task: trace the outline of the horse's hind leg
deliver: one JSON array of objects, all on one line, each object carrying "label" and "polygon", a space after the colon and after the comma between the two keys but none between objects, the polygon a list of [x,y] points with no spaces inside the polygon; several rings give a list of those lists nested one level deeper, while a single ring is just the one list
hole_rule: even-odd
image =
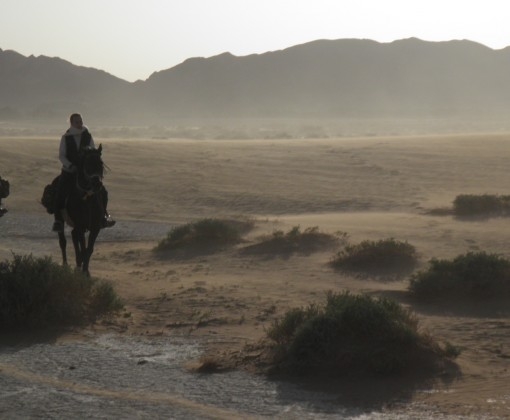
[{"label": "horse's hind leg", "polygon": [[77,229],[72,229],[72,238],[75,251],[76,263],[77,268],[81,268],[84,260],[86,249],[84,232],[80,231]]},{"label": "horse's hind leg", "polygon": [[63,265],[67,265],[67,258],[66,247],[67,243],[65,235],[63,232],[58,232],[59,242],[60,247],[62,256],[62,259]]}]

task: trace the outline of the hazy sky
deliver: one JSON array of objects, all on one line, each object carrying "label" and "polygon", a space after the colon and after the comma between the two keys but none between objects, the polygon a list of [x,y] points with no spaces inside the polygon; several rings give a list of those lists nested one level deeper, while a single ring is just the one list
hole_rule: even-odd
[{"label": "hazy sky", "polygon": [[510,45],[510,1],[504,0],[224,0],[0,0],[0,49],[14,50],[24,55],[59,57],[78,65],[97,68],[129,81],[148,78],[151,73],[172,67],[191,57],[210,57],[227,51],[239,56],[277,50],[319,39],[364,38],[383,42],[412,37],[430,41],[469,39],[495,49],[503,48]]}]

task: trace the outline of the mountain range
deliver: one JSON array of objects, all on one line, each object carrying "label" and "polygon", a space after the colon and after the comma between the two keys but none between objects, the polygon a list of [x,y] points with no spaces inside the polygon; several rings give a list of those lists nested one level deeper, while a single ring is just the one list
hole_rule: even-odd
[{"label": "mountain range", "polygon": [[191,58],[174,67],[153,73],[148,79],[131,83],[100,70],[75,65],[60,58],[25,56],[10,50],[0,50],[0,119],[59,119],[75,111],[85,113],[90,118],[136,124],[160,123],[177,118],[367,118],[375,117],[396,118],[468,118],[485,117],[504,118],[510,111],[510,48],[494,50],[474,42],[464,40],[432,42],[411,38],[387,43],[358,39],[319,40],[277,51],[238,57],[228,53],[206,58]]}]

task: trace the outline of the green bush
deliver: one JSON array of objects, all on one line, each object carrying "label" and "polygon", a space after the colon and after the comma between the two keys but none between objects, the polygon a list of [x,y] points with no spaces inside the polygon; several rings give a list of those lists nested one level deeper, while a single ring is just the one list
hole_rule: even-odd
[{"label": "green bush", "polygon": [[392,238],[375,241],[365,240],[358,244],[354,245],[348,245],[331,260],[331,264],[334,268],[353,271],[385,273],[392,272],[410,271],[416,266],[418,259],[415,247],[406,242],[398,241]]},{"label": "green bush", "polygon": [[103,281],[99,282],[96,282],[90,293],[89,305],[89,309],[92,314],[105,314],[113,311],[117,311],[123,308],[123,305],[121,300],[110,283]]},{"label": "green bush", "polygon": [[463,194],[456,197],[453,203],[453,211],[456,216],[496,216],[505,215],[510,212],[510,195],[493,195],[487,194],[479,195]]},{"label": "green bush", "polygon": [[253,226],[253,222],[249,221],[229,220],[207,218],[199,221],[178,226],[172,229],[167,235],[154,249],[156,251],[167,251],[191,248],[209,248],[211,247],[231,245],[241,242],[242,234],[250,230]]},{"label": "green bush", "polygon": [[271,327],[266,331],[267,337],[280,345],[288,346],[292,340],[298,328],[307,320],[318,315],[320,311],[319,307],[315,305],[309,305],[306,309],[298,308],[294,308],[290,310],[280,319],[274,320]]},{"label": "green bush", "polygon": [[436,259],[431,260],[428,269],[415,274],[411,277],[409,291],[418,298],[430,298],[446,300],[467,299],[510,298],[510,261],[500,256],[483,252],[469,253],[458,256],[452,260]]},{"label": "green bush", "polygon": [[432,369],[443,361],[454,355],[451,350],[443,350],[429,335],[418,332],[418,321],[412,313],[394,301],[382,298],[374,298],[367,295],[354,295],[347,292],[336,294],[329,292],[324,306],[312,305],[306,308],[289,310],[281,319],[275,320],[267,331],[267,337],[275,343],[274,362],[286,372],[319,373],[328,373],[334,376],[343,376],[362,373],[394,374],[414,369]]},{"label": "green bush", "polygon": [[122,304],[110,284],[88,277],[65,266],[61,266],[48,257],[36,258],[31,255],[25,256],[14,255],[12,260],[0,262],[0,330],[5,330],[21,328],[37,328],[78,325],[94,321],[97,317],[122,309]]}]

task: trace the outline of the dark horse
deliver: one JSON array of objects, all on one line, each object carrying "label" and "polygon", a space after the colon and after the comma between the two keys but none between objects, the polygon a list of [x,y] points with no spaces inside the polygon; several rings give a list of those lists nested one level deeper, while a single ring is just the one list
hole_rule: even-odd
[{"label": "dark horse", "polygon": [[[67,216],[65,221],[73,228],[71,232],[76,258],[76,266],[89,276],[89,262],[94,249],[94,244],[103,225],[107,197],[102,182],[104,170],[104,164],[101,157],[102,149],[101,145],[97,148],[86,148],[83,152],[79,161],[76,179],[76,185],[70,193],[66,204]],[[66,239],[64,232],[58,232],[59,242],[62,253],[63,264],[67,266]],[[86,236],[87,230],[89,232],[87,241]]]},{"label": "dark horse", "polygon": [[10,185],[8,180],[4,179],[1,178],[1,175],[0,177],[0,217],[2,217],[6,212],[7,214],[7,209],[6,209],[2,207],[1,200],[8,197],[10,192]]}]

